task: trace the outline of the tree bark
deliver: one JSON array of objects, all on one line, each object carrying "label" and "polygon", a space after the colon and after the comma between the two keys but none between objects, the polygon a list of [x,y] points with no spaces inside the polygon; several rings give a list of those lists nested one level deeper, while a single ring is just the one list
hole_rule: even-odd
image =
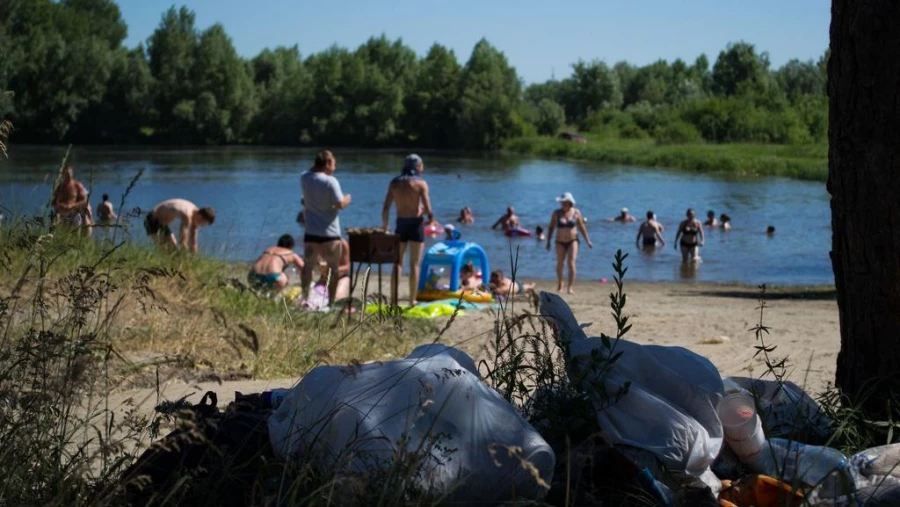
[{"label": "tree bark", "polygon": [[852,398],[862,402],[869,415],[882,416],[886,400],[900,385],[900,0],[832,0],[830,60],[828,66],[829,123],[829,173],[827,187],[831,195],[833,239],[831,257],[835,278],[840,319],[841,349],[837,362],[836,385]]}]

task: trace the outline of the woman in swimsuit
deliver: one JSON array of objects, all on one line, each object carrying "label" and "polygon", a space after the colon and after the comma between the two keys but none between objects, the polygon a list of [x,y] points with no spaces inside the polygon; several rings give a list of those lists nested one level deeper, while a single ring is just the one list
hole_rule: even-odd
[{"label": "woman in swimsuit", "polygon": [[463,224],[470,224],[474,223],[474,218],[469,207],[463,207],[460,212],[460,216],[458,217],[457,222]]},{"label": "woman in swimsuit", "polygon": [[288,278],[284,271],[289,265],[294,265],[301,273],[305,263],[293,250],[295,243],[292,236],[287,234],[280,237],[276,246],[267,248],[255,262],[248,274],[248,281],[252,287],[263,289],[273,289],[282,290],[288,285]]},{"label": "woman in swimsuit", "polygon": [[683,263],[687,263],[689,260],[696,262],[700,262],[699,251],[699,247],[703,247],[705,238],[702,224],[696,217],[693,209],[689,208],[686,213],[687,219],[680,223],[675,238],[675,249],[681,248]]},{"label": "woman in swimsuit", "polygon": [[561,207],[553,212],[549,226],[547,237],[547,249],[550,250],[554,231],[558,229],[556,240],[556,254],[557,258],[556,269],[558,283],[557,291],[561,291],[563,284],[563,274],[564,266],[568,264],[568,273],[567,294],[574,294],[573,287],[576,275],[576,261],[579,248],[578,231],[582,233],[588,248],[594,248],[590,240],[580,211],[575,208],[575,200],[570,192],[566,192],[557,199]]}]

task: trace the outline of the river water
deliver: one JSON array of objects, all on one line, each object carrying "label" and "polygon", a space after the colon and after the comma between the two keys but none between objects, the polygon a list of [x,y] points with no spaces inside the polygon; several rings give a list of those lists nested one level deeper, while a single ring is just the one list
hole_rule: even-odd
[{"label": "river water", "polygon": [[[554,256],[532,237],[510,239],[489,227],[509,205],[514,205],[525,229],[541,225],[546,229],[558,195],[570,190],[586,218],[594,249],[582,245],[578,265],[580,280],[612,279],[611,261],[617,248],[629,253],[627,279],[647,281],[724,282],[783,284],[833,284],[829,256],[831,232],[828,196],[823,184],[768,177],[724,177],[635,167],[490,155],[419,152],[424,158],[435,213],[441,223],[454,221],[463,205],[473,208],[476,224],[462,227],[463,239],[483,245],[493,266],[509,271],[511,254],[518,255],[518,278],[554,279]],[[236,261],[250,261],[284,233],[303,234],[294,220],[300,205],[299,174],[312,164],[312,150],[260,148],[165,149],[74,148],[69,157],[78,178],[91,188],[93,205],[107,192],[118,209],[123,192],[140,167],[146,169],[124,207],[148,209],[166,198],[183,197],[203,206],[214,206],[218,215],[216,224],[199,232],[202,252]],[[336,150],[339,179],[345,193],[352,193],[353,203],[341,214],[343,228],[379,226],[381,208],[389,179],[398,173],[405,153],[390,151]],[[55,147],[13,147],[9,160],[0,162],[0,204],[7,216],[35,214],[46,208],[51,183],[66,149]],[[674,233],[687,207],[694,207],[702,220],[707,209],[732,216],[733,230],[709,230],[699,267],[685,270],[674,247]],[[634,247],[638,224],[606,223],[624,205],[639,219],[651,208],[666,228],[667,247],[647,255]],[[146,241],[139,218],[133,220],[130,236],[134,241]],[[771,238],[764,232],[770,223],[778,229]]]}]

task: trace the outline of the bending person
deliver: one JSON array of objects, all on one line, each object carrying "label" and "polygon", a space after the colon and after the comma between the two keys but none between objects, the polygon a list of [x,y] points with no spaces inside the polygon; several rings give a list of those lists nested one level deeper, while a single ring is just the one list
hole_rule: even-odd
[{"label": "bending person", "polygon": [[573,286],[576,276],[576,264],[579,247],[578,230],[582,233],[589,248],[593,248],[581,212],[575,208],[575,200],[570,192],[566,192],[557,199],[561,207],[553,212],[549,226],[547,238],[547,250],[550,251],[550,244],[554,231],[558,229],[556,240],[556,254],[557,258],[556,269],[558,283],[556,291],[562,291],[564,266],[568,265],[568,273],[567,294],[574,294]]},{"label": "bending person", "polygon": [[248,274],[248,281],[251,286],[261,289],[274,289],[281,290],[285,288],[289,281],[287,276],[284,272],[287,267],[292,265],[302,272],[304,265],[303,260],[294,252],[295,242],[291,235],[285,234],[278,239],[277,246],[267,248],[255,262]]},{"label": "bending person", "polygon": [[178,247],[178,241],[169,226],[176,220],[180,219],[180,239],[182,248],[196,254],[198,250],[198,227],[212,225],[216,218],[215,210],[210,207],[200,208],[188,200],[177,198],[164,201],[156,205],[145,217],[144,224],[147,234],[163,247],[173,249]]},{"label": "bending person", "polygon": [[[399,272],[402,272],[402,262],[407,250],[409,251],[409,305],[415,306],[425,237],[423,214],[433,221],[433,213],[429,195],[428,183],[420,176],[424,171],[423,161],[418,155],[412,154],[405,158],[401,175],[394,178],[389,184],[382,211],[383,228],[387,232],[391,207],[395,203],[397,208],[395,233],[399,236],[400,246],[400,259]],[[392,284],[400,281],[392,280]]]},{"label": "bending person", "polygon": [[703,246],[705,238],[702,224],[695,216],[694,209],[690,208],[686,211],[686,219],[680,223],[675,237],[676,249],[680,247],[684,264],[690,261],[696,262],[700,261],[699,252],[699,248]]}]

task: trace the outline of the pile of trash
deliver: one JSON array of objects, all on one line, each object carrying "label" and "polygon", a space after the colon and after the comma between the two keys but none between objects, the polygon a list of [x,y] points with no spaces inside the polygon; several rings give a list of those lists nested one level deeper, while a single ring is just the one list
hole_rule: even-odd
[{"label": "pile of trash", "polygon": [[346,366],[321,366],[314,369],[289,391],[269,420],[269,433],[275,453],[281,458],[310,464],[329,476],[342,477],[372,476],[386,477],[399,468],[407,473],[414,489],[428,498],[460,504],[501,502],[511,498],[541,499],[547,493],[555,465],[554,451],[515,408],[481,380],[473,360],[463,352],[441,345],[427,345],[416,348],[403,360]]},{"label": "pile of trash", "polygon": [[[793,505],[851,506],[860,505],[900,505],[900,444],[874,448],[849,457],[824,445],[833,431],[833,424],[814,400],[795,384],[722,376],[708,360],[682,347],[646,345],[587,336],[567,304],[555,294],[540,293],[541,314],[553,324],[565,356],[569,382],[583,394],[587,417],[596,419],[596,435],[582,442],[571,442],[555,451],[516,408],[482,380],[472,358],[457,349],[437,344],[421,346],[401,360],[314,368],[294,387],[256,395],[269,412],[266,416],[267,450],[275,458],[309,467],[336,481],[361,481],[383,485],[403,476],[403,487],[416,492],[419,498],[444,504],[498,505],[510,501],[543,501],[549,504],[602,505],[636,503],[667,506],[771,507]],[[160,477],[171,475],[170,466],[148,468]],[[223,439],[220,425],[212,437]]]},{"label": "pile of trash", "polygon": [[[837,450],[814,444],[826,441],[832,430],[832,423],[814,400],[795,384],[735,377],[721,378],[710,361],[682,347],[647,345],[587,337],[568,305],[555,294],[541,293],[541,314],[556,324],[560,342],[567,354],[569,378],[587,391],[596,408],[601,438],[632,461],[636,480],[642,475],[645,495],[663,505],[781,506],[786,505],[900,505],[900,444],[869,449],[849,458]],[[686,501],[685,492],[701,493]]]}]

